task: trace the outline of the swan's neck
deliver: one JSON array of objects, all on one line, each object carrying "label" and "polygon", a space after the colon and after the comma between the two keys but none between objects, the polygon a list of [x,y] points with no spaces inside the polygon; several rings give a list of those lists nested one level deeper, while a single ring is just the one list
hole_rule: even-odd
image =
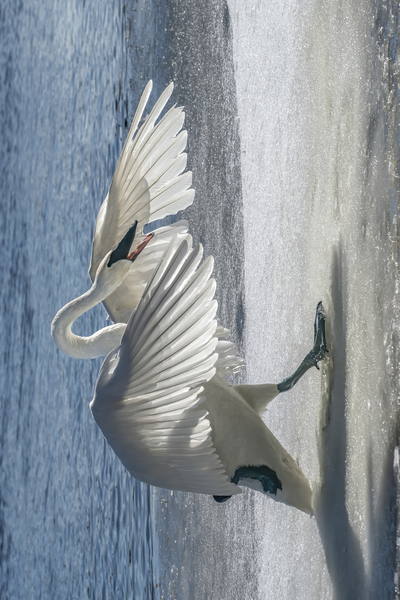
[{"label": "swan's neck", "polygon": [[94,334],[88,337],[84,337],[76,335],[72,332],[72,324],[76,319],[103,300],[105,296],[103,292],[95,282],[89,291],[64,306],[56,315],[52,323],[51,332],[53,339],[59,348],[65,353],[75,358],[94,358],[107,355],[113,348],[120,344],[121,338],[126,328],[126,324],[120,323],[101,329]]}]

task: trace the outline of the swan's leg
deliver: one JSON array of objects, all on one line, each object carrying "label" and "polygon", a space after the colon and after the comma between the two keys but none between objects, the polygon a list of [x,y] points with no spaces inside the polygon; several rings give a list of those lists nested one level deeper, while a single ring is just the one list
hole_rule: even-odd
[{"label": "swan's leg", "polygon": [[314,366],[319,370],[318,362],[322,360],[327,352],[325,334],[325,319],[326,317],[322,302],[319,302],[316,310],[316,317],[314,327],[314,344],[313,349],[309,352],[295,372],[289,377],[285,379],[277,385],[279,392],[285,392],[290,390],[308,370]]}]

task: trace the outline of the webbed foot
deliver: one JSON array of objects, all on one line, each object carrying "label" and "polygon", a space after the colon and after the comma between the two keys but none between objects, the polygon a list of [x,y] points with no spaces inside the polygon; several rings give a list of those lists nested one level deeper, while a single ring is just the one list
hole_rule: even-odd
[{"label": "webbed foot", "polygon": [[318,362],[322,360],[325,356],[328,351],[326,347],[326,342],[325,327],[326,315],[323,307],[322,300],[317,304],[316,315],[314,326],[314,346],[310,354],[313,353],[315,354],[315,367],[319,370]]},{"label": "webbed foot", "polygon": [[314,345],[311,351],[307,355],[293,375],[285,379],[277,386],[280,393],[290,390],[307,371],[314,366],[319,370],[318,362],[320,362],[328,351],[326,347],[325,324],[326,316],[321,300],[317,306],[314,327]]}]

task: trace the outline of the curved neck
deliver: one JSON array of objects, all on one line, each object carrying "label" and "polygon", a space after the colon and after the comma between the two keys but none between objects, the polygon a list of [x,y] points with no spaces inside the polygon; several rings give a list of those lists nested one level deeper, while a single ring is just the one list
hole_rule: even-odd
[{"label": "curved neck", "polygon": [[120,323],[106,327],[101,329],[91,336],[85,337],[75,335],[72,331],[72,324],[77,318],[102,301],[105,297],[104,291],[94,283],[90,290],[81,296],[70,302],[66,305],[58,312],[53,320],[51,328],[51,335],[57,346],[65,353],[75,358],[94,358],[106,355],[113,349],[120,344],[121,338],[126,328],[126,324]]}]

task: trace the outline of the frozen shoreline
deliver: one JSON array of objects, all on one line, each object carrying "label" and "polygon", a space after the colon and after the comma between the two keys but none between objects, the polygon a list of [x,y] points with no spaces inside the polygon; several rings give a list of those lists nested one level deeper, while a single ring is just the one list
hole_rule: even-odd
[{"label": "frozen shoreline", "polygon": [[[298,5],[294,2],[283,11],[266,11],[265,17],[231,3],[236,13],[233,36],[243,157],[242,166],[246,249],[246,298],[247,320],[246,353],[249,382],[260,383],[266,366],[275,374],[297,354],[299,362],[311,336],[312,306],[321,298],[327,310],[331,351],[320,375],[305,377],[291,397],[272,405],[267,422],[298,458],[317,490],[316,521],[306,524],[299,515],[290,515],[282,524],[277,507],[267,511],[256,499],[257,529],[267,528],[260,568],[260,589],[273,589],[276,597],[317,598],[393,598],[396,542],[396,488],[393,470],[393,454],[397,441],[399,384],[397,374],[398,314],[398,257],[391,247],[397,244],[397,217],[391,218],[393,202],[397,208],[397,159],[394,141],[398,127],[396,54],[389,56],[397,35],[397,16],[350,5]],[[275,340],[263,352],[264,340]],[[259,259],[268,255],[268,267]],[[268,15],[271,29],[264,31]],[[260,307],[259,296],[267,299]],[[253,135],[261,129],[266,135]],[[282,45],[282,30],[287,34]]]}]

